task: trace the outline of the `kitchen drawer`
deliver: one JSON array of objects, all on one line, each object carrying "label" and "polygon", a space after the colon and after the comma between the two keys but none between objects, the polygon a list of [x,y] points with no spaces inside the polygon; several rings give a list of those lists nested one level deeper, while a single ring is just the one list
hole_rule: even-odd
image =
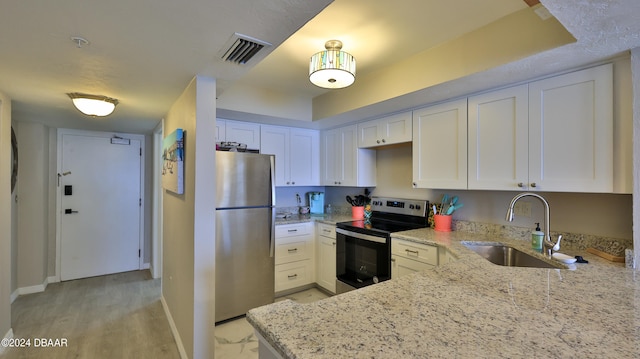
[{"label": "kitchen drawer", "polygon": [[306,235],[311,235],[313,228],[313,223],[310,222],[306,223],[300,223],[294,224],[280,225],[276,226],[275,230],[275,234],[276,238],[282,238],[295,236]]},{"label": "kitchen drawer", "polygon": [[275,292],[278,292],[294,288],[312,283],[312,262],[309,260],[304,260],[291,263],[283,264],[275,266]]},{"label": "kitchen drawer", "polygon": [[317,235],[322,236],[334,239],[336,238],[336,234],[335,229],[336,231],[336,226],[322,223],[318,223],[317,226]]},{"label": "kitchen drawer", "polygon": [[439,247],[402,240],[394,239],[392,241],[392,255],[395,255],[415,260],[435,266],[438,265],[438,248]]},{"label": "kitchen drawer", "polygon": [[300,241],[291,242],[285,243],[280,243],[276,242],[275,253],[275,264],[280,264],[293,262],[311,258],[312,252],[312,240],[302,240]]}]

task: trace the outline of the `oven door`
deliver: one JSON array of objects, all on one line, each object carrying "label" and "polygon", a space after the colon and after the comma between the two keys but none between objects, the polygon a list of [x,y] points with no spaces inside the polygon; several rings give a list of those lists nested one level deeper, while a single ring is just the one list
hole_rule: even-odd
[{"label": "oven door", "polygon": [[340,293],[353,289],[361,288],[366,286],[390,279],[391,263],[391,251],[389,235],[376,235],[360,233],[351,231],[341,228],[336,228],[336,235],[337,242],[336,255],[337,292]]}]

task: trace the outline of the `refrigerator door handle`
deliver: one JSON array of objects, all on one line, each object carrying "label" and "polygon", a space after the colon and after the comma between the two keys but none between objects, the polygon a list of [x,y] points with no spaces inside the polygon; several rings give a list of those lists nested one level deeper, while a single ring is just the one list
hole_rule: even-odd
[{"label": "refrigerator door handle", "polygon": [[270,234],[270,257],[274,258],[275,254],[275,227],[276,211],[275,207],[271,207],[271,213]]},{"label": "refrigerator door handle", "polygon": [[269,157],[270,161],[270,178],[271,184],[270,182],[271,192],[271,206],[275,208],[276,204],[276,197],[275,184],[276,186],[275,179],[275,156],[271,156]]}]

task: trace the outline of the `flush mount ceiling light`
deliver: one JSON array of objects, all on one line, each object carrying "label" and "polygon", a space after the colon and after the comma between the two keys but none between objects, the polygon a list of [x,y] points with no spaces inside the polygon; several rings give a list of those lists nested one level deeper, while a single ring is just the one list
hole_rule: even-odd
[{"label": "flush mount ceiling light", "polygon": [[81,112],[86,115],[100,117],[106,116],[112,113],[118,103],[118,100],[104,96],[78,93],[68,93],[68,95],[72,100],[75,107]]},{"label": "flush mount ceiling light", "polygon": [[342,42],[337,40],[330,40],[325,43],[326,50],[317,53],[312,56],[310,60],[309,79],[315,85],[322,88],[335,89],[347,87],[354,83],[356,70],[356,59],[350,54],[341,50],[342,46]]}]

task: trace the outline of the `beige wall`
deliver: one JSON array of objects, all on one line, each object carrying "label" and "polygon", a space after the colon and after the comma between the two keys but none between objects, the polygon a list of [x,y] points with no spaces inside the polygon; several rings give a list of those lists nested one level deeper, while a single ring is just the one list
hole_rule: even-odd
[{"label": "beige wall", "polygon": [[640,266],[640,187],[640,48],[636,48],[631,51],[631,67],[633,90],[632,89],[633,99],[633,175],[633,190],[634,196],[633,203],[633,225],[636,229],[633,236],[634,242],[634,252],[635,260],[634,260],[636,271]]},{"label": "beige wall", "polygon": [[[443,194],[457,195],[464,206],[453,215],[455,219],[535,228],[534,222],[544,222],[543,206],[536,200],[530,200],[532,209],[531,217],[516,216],[511,224],[505,220],[506,210],[511,198],[518,192],[502,191],[443,190],[417,189],[412,188],[412,175],[411,146],[405,145],[379,150],[377,154],[377,186],[374,192],[375,196],[392,196],[406,198],[428,199],[433,202],[439,202]],[[586,234],[625,239],[632,239],[632,196],[628,194],[545,193],[541,194],[549,201],[551,208],[551,230]]]},{"label": "beige wall", "polygon": [[16,122],[19,159],[20,163],[18,175],[20,184],[17,190],[18,199],[17,212],[17,258],[15,258],[17,274],[17,287],[21,288],[42,285],[48,276],[48,230],[49,166],[49,129],[40,123]]},{"label": "beige wall", "polygon": [[216,116],[215,103],[215,80],[196,77],[171,108],[164,121],[164,137],[181,127],[184,131],[185,159],[184,166],[184,194],[179,195],[168,191],[163,192],[163,297],[174,323],[186,355],[191,358],[209,358],[213,357],[215,339],[213,333],[215,319],[214,315],[215,257],[215,140],[215,120]]},{"label": "beige wall", "polygon": [[[12,230],[11,219],[11,202],[12,196],[10,192],[11,175],[9,170],[10,166],[11,140],[11,104],[10,100],[7,96],[0,92],[0,170],[0,203],[0,339],[11,333],[11,305],[10,301],[11,289],[11,234]],[[0,352],[4,349],[0,346]]]}]

